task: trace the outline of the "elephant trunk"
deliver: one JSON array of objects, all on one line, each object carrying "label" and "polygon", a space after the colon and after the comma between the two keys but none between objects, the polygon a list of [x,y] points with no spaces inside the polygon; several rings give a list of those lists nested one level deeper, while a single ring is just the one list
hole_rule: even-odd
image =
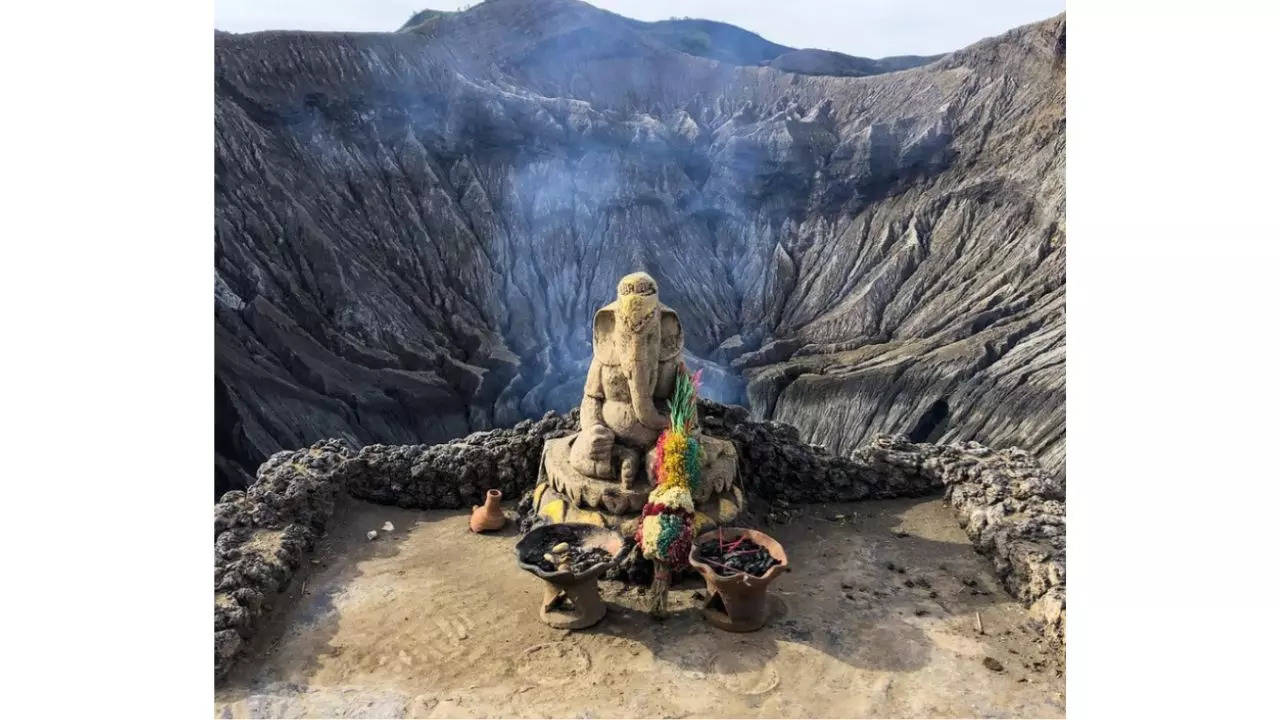
[{"label": "elephant trunk", "polygon": [[627,370],[627,380],[632,406],[636,416],[640,423],[655,431],[666,429],[668,422],[666,417],[659,412],[654,402],[654,392],[657,378],[658,352],[657,338],[639,335],[629,338],[633,341],[625,346],[624,366]]}]

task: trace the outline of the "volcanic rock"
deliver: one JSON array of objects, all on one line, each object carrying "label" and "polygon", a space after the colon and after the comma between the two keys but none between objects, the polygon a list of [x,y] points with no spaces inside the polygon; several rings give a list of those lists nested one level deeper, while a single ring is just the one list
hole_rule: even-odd
[{"label": "volcanic rock", "polygon": [[[248,485],[252,469],[276,452],[330,436],[360,445],[430,443],[571,408],[579,396],[590,352],[589,313],[611,297],[615,278],[639,269],[652,274],[684,321],[689,364],[702,369],[711,399],[750,403],[752,418],[790,422],[803,440],[847,457],[882,431],[930,442],[979,441],[990,447],[1021,446],[1057,475],[1064,457],[1064,18],[1060,15],[941,57],[874,61],[781,47],[724,25],[637,23],[572,0],[490,0],[461,13],[424,14],[399,33],[274,32],[215,35],[215,384],[217,493]],[[382,450],[371,454],[421,494],[407,502],[441,505],[478,501],[471,484],[440,486]],[[482,446],[440,450],[485,458]]]}]

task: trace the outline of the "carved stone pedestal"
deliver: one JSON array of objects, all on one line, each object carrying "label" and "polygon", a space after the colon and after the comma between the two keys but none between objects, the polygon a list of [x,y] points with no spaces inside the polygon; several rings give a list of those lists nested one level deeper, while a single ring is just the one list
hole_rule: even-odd
[{"label": "carved stone pedestal", "polygon": [[[586,477],[570,466],[569,451],[575,436],[547,440],[544,448],[538,483],[534,490],[533,505],[535,513],[550,522],[583,522],[617,530],[627,537],[634,535],[651,486],[647,478],[652,477],[652,452],[646,460],[645,480],[628,489],[617,482]],[[744,503],[743,491],[736,481],[737,454],[731,442],[702,434],[699,438],[705,451],[701,486],[695,494],[695,533],[733,521],[740,513]]]}]

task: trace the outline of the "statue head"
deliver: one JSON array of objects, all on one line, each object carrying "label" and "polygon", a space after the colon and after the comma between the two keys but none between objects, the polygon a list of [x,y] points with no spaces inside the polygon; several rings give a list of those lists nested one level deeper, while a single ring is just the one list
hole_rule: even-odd
[{"label": "statue head", "polygon": [[648,274],[642,271],[626,275],[620,280],[617,286],[617,294],[619,298],[633,295],[657,297],[657,288],[656,281]]},{"label": "statue head", "polygon": [[655,321],[659,305],[656,281],[645,272],[636,272],[624,276],[617,285],[617,301],[620,318],[624,327],[633,333],[643,332]]}]

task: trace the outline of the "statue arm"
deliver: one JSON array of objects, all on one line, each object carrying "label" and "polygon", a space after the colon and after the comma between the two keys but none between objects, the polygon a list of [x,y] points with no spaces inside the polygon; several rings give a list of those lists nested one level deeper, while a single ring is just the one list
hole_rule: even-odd
[{"label": "statue arm", "polygon": [[604,479],[613,479],[612,460],[615,435],[604,423],[602,417],[602,408],[604,397],[600,363],[594,359],[589,369],[580,410],[580,433],[571,443],[569,461],[571,467],[586,476]]},{"label": "statue arm", "polygon": [[601,366],[599,360],[593,359],[589,368],[580,409],[580,427],[585,428],[604,424],[602,416],[602,408],[604,397],[603,385],[601,377]]}]

